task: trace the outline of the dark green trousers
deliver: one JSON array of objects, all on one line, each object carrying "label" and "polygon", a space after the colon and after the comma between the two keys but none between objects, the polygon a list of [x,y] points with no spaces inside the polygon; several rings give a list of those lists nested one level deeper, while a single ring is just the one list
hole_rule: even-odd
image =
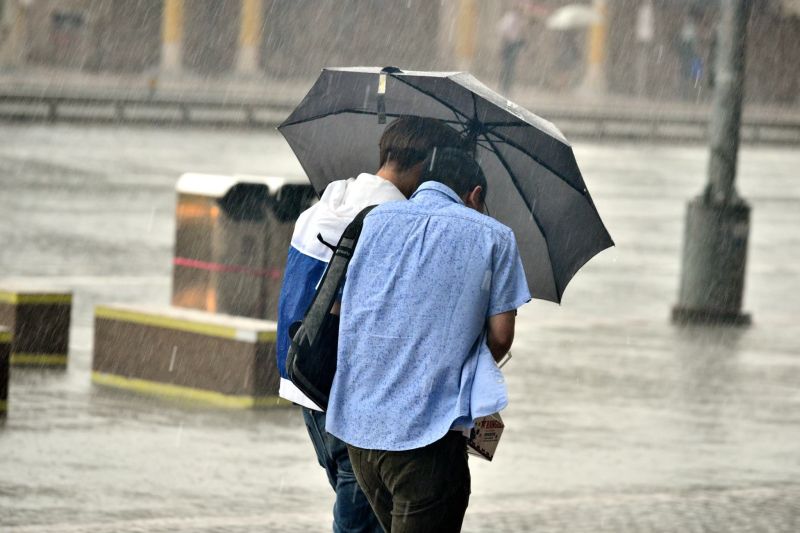
[{"label": "dark green trousers", "polygon": [[384,530],[392,533],[407,532],[422,533],[426,532],[447,533],[460,531],[469,499],[471,479],[467,461],[466,440],[462,434],[451,431],[438,441],[425,447],[406,451],[392,451],[370,450],[347,445],[355,476]]}]

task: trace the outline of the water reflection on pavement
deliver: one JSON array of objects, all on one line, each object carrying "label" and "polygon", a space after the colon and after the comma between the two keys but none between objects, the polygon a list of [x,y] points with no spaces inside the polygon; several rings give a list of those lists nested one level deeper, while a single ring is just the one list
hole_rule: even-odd
[{"label": "water reflection on pavement", "polygon": [[[560,307],[536,300],[521,311],[513,358],[506,370],[512,403],[504,413],[507,428],[493,464],[472,460],[473,491],[465,531],[791,531],[800,531],[800,297],[800,183],[796,179],[800,153],[790,149],[745,148],[741,158],[740,192],[754,205],[745,304],[755,323],[748,329],[674,328],[667,319],[677,291],[685,203],[704,183],[706,152],[704,148],[582,145],[575,148],[587,182],[617,246],[597,257],[575,277]],[[114,302],[166,304],[169,300],[176,178],[182,172],[300,174],[283,140],[274,134],[230,131],[22,126],[3,128],[0,137],[0,276],[69,287],[75,291],[69,367],[66,371],[13,370],[9,416],[0,433],[0,530],[13,532],[176,531],[304,531],[329,529],[332,493],[315,459],[298,411],[288,408],[258,412],[213,410],[102,390],[89,384],[93,305]]]}]

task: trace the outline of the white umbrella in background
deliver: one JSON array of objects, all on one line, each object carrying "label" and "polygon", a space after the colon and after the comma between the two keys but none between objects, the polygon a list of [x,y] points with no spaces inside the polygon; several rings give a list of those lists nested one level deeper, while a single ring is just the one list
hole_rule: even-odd
[{"label": "white umbrella in background", "polygon": [[785,15],[790,16],[792,15],[800,17],[800,0],[782,0],[782,4]]},{"label": "white umbrella in background", "polygon": [[546,20],[546,27],[555,30],[569,30],[589,27],[599,22],[601,17],[600,15],[592,6],[583,4],[569,4],[558,9]]}]

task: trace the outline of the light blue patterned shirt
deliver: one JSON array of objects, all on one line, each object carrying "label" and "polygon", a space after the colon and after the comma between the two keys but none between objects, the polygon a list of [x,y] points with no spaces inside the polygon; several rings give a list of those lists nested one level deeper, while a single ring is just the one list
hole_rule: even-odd
[{"label": "light blue patterned shirt", "polygon": [[470,420],[470,394],[476,366],[468,363],[482,339],[488,317],[518,308],[531,299],[513,232],[497,221],[467,207],[449,187],[437,182],[424,182],[408,202],[395,202],[377,207],[366,217],[359,243],[350,264],[342,299],[338,365],[330,396],[326,426],[327,431],[356,447],[385,450],[405,450],[423,447],[440,439],[452,428]]}]

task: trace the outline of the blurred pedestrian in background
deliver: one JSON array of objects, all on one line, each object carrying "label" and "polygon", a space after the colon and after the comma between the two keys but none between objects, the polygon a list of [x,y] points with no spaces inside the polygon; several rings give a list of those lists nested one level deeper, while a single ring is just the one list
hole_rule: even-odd
[{"label": "blurred pedestrian in background", "polygon": [[561,90],[572,88],[583,75],[584,68],[582,52],[583,34],[583,30],[566,30],[558,33],[558,42],[559,44],[556,56],[556,63],[557,71],[554,77],[554,84],[556,89]]},{"label": "blurred pedestrian in background", "polygon": [[500,92],[508,97],[513,85],[518,55],[525,43],[524,35],[525,19],[518,6],[514,6],[507,11],[499,21],[497,29],[501,39],[501,69],[499,81]]},{"label": "blurred pedestrian in background", "polygon": [[681,67],[681,81],[680,94],[685,99],[689,99],[693,95],[698,84],[703,75],[703,59],[699,51],[700,47],[698,29],[698,16],[694,11],[690,11],[685,18],[680,30],[678,42],[678,55],[680,59]]}]

